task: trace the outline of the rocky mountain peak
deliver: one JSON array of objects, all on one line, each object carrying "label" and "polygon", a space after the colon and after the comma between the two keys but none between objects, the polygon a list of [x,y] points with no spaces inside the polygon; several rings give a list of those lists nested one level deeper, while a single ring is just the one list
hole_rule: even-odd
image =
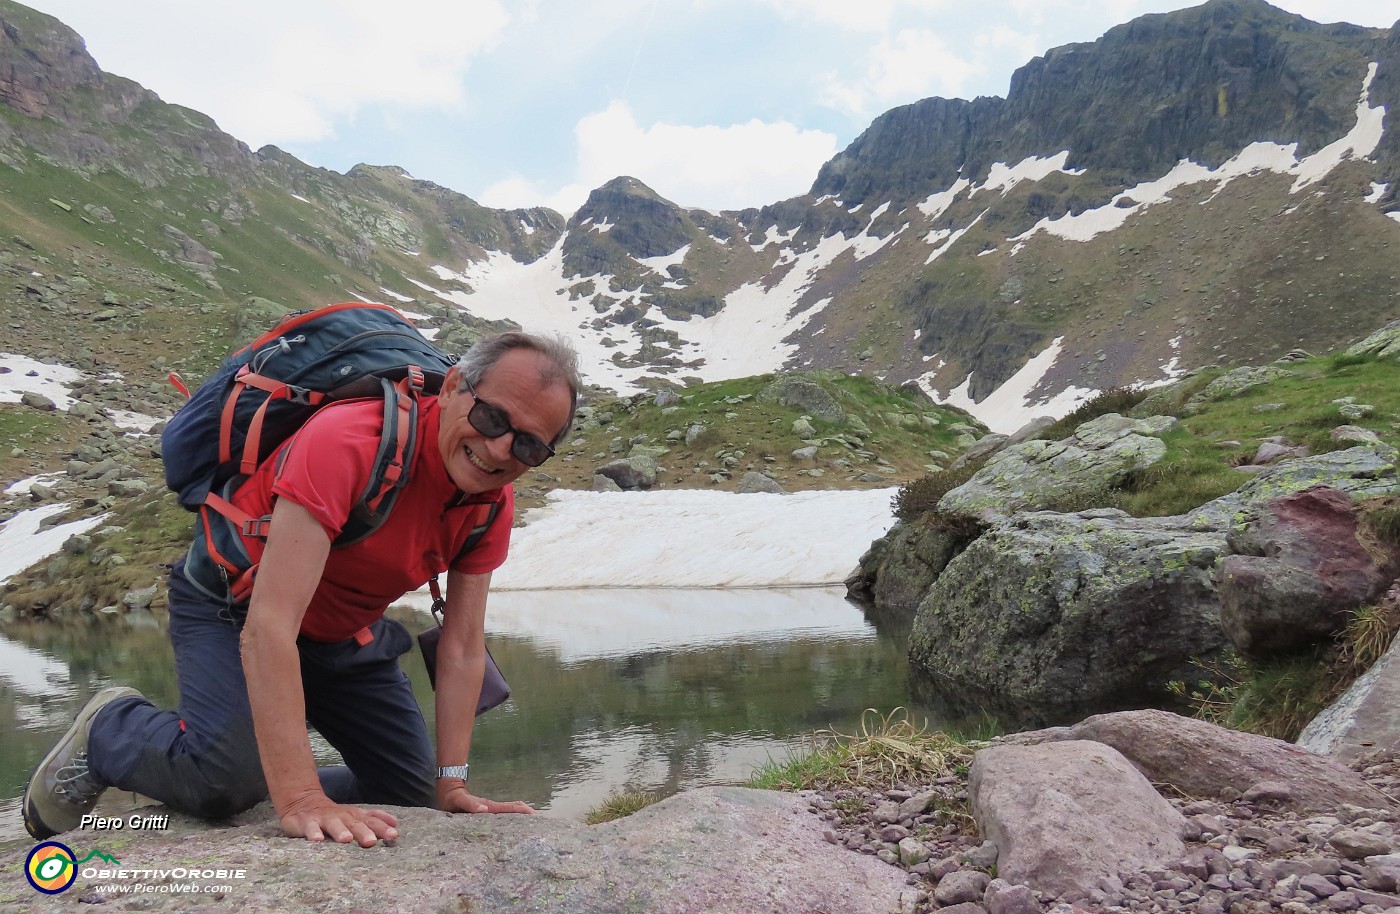
[{"label": "rocky mountain peak", "polygon": [[0,101],[32,119],[49,115],[65,94],[80,86],[94,86],[103,83],[103,74],[78,34],[56,19],[6,0],[0,0]]}]

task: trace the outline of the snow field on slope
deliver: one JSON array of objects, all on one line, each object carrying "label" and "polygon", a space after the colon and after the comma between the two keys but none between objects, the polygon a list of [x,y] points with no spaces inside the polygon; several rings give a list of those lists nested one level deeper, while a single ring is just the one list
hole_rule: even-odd
[{"label": "snow field on slope", "polygon": [[545,507],[528,514],[526,526],[513,531],[509,560],[493,574],[492,590],[517,590],[634,587],[786,587],[840,583],[854,568],[860,556],[893,524],[891,502],[895,488],[873,490],[742,494],[697,490],[604,493],[556,490]]}]

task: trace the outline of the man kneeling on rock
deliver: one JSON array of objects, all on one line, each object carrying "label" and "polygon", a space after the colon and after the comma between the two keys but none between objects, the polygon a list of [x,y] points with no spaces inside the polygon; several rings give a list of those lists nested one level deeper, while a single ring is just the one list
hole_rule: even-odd
[{"label": "man kneeling on rock", "polygon": [[[398,835],[394,815],[358,804],[432,806],[452,812],[533,812],[525,802],[496,802],[467,791],[467,759],[485,663],[484,616],[491,571],[504,561],[512,523],[512,481],[547,459],[570,427],[580,385],[576,355],[565,342],[512,332],[482,340],[447,373],[441,395],[420,400],[419,446],[397,505],[380,528],[358,543],[331,550],[371,471],[384,411],[380,401],[347,401],[317,411],[231,498],[252,517],[272,517],[244,621],[229,610],[229,598],[178,561],[169,579],[170,631],[181,698],[175,711],[159,710],[131,688],[108,688],[94,696],[32,776],[22,800],[25,825],[38,840],[77,827],[107,786],[137,792],[197,817],[226,818],[270,797],[287,836],[369,845]],[[449,575],[437,670],[436,756],[409,682],[397,660],[413,643],[403,626],[383,615],[389,605],[445,569]],[[341,753],[346,766],[316,769],[307,734],[308,721]],[[488,530],[468,552],[460,553],[485,503],[501,505]]]}]

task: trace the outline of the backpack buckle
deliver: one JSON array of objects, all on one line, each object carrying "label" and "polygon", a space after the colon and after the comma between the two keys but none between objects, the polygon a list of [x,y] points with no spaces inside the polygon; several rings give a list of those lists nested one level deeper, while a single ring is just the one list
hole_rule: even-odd
[{"label": "backpack buckle", "polygon": [[266,539],[270,528],[271,516],[265,516],[257,518],[250,518],[242,522],[240,531],[243,536]]},{"label": "backpack buckle", "polygon": [[311,398],[312,393],[309,389],[288,385],[287,390],[288,390],[287,399],[294,404],[304,406],[314,406],[318,401]]}]

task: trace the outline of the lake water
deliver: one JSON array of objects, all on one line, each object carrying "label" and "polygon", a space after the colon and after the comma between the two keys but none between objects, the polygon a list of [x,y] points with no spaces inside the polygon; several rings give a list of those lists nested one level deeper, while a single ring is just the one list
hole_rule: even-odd
[{"label": "lake water", "polygon": [[[690,787],[746,781],[756,766],[803,748],[813,730],[830,727],[850,732],[864,709],[910,706],[906,654],[908,619],[872,619],[837,587],[787,589],[612,589],[493,592],[488,612],[488,645],[513,689],[513,699],[479,719],[471,757],[473,790],[495,799],[522,799],[551,815],[578,819],[616,789],[633,788],[668,794]],[[10,624],[0,638],[0,841],[25,838],[17,802],[31,769],[61,735],[82,703],[98,689],[115,684],[134,686],[160,705],[174,706],[176,695],[173,661],[161,617],[145,613],[78,624]],[[431,726],[432,695],[417,651],[403,659]],[[415,632],[431,624],[424,605],[411,601],[389,612]],[[108,790],[100,807],[114,815],[139,799]],[[328,746],[318,745],[320,761],[334,758]]]}]

